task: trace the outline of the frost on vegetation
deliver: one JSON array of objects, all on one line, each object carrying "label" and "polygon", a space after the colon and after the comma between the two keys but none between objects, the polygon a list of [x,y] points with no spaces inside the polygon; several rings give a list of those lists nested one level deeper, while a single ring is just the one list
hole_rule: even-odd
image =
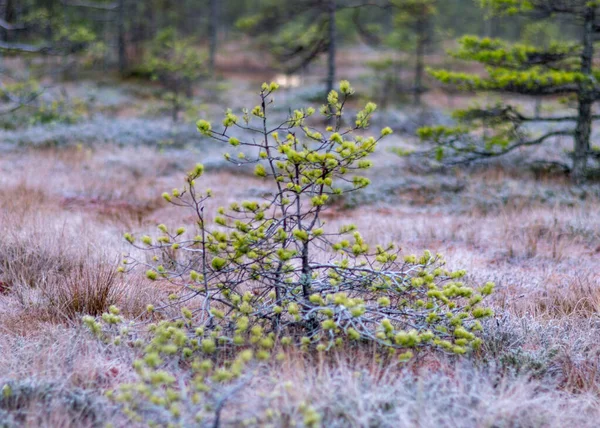
[{"label": "frost on vegetation", "polygon": [[110,404],[105,398],[93,392],[78,388],[67,388],[55,383],[35,381],[18,381],[12,380],[4,381],[0,380],[0,426],[7,428],[15,428],[25,426],[49,426],[55,424],[71,426],[82,426],[97,427],[102,426],[110,412]]},{"label": "frost on vegetation", "polygon": [[14,99],[12,107],[3,107],[4,112],[0,117],[0,129],[20,129],[37,125],[64,124],[73,124],[83,119],[88,113],[88,106],[84,99],[76,98],[70,98],[62,93],[45,92],[36,80],[1,86],[0,91],[0,97]]},{"label": "frost on vegetation", "polygon": [[[499,373],[483,371],[468,364],[460,364],[449,374],[443,372],[414,374],[409,371],[398,373],[385,372],[374,375],[366,371],[350,372],[347,367],[327,370],[318,375],[310,370],[292,378],[282,377],[256,381],[253,391],[264,389],[268,391],[259,399],[250,392],[243,399],[244,406],[238,419],[252,424],[282,426],[289,420],[303,420],[307,409],[319,416],[319,425],[330,427],[365,426],[390,427],[430,427],[449,426],[472,427],[490,426],[537,427],[560,427],[570,425],[588,427],[594,426],[598,413],[597,404],[589,397],[565,394],[556,391],[541,382],[529,380],[525,377],[507,376],[499,380]],[[257,406],[263,412],[256,412]]]},{"label": "frost on vegetation", "polygon": [[103,116],[97,116],[88,121],[72,124],[54,124],[50,126],[33,126],[25,129],[8,131],[0,129],[0,139],[3,143],[11,144],[41,146],[71,144],[81,143],[86,144],[109,143],[124,146],[147,145],[152,146],[169,143],[176,145],[194,144],[203,140],[193,126],[182,124],[174,124],[168,119],[118,118]]},{"label": "frost on vegetation", "polygon": [[[448,270],[442,256],[426,250],[419,254],[402,254],[394,243],[372,244],[351,223],[333,231],[320,217],[333,196],[358,191],[369,186],[370,180],[360,174],[374,165],[369,158],[381,140],[393,131],[386,127],[373,137],[363,135],[377,107],[369,102],[344,126],[344,107],[354,91],[348,82],[342,81],[339,91],[332,91],[318,111],[311,107],[293,110],[285,122],[268,120],[277,83],[263,84],[256,106],[236,113],[228,109],[220,125],[202,119],[196,123],[199,133],[233,149],[225,159],[254,167],[255,174],[273,187],[273,196],[264,200],[240,201],[218,209],[215,217],[208,217],[204,207],[213,190],[200,188],[205,167],[200,163],[188,173],[182,186],[162,194],[167,202],[190,212],[194,219],[190,226],[173,227],[160,223],[156,236],[125,234],[124,238],[135,250],[123,260],[120,272],[143,271],[149,280],[166,284],[173,291],[166,302],[148,307],[149,315],[156,320],[143,335],[138,325],[128,323],[114,306],[99,319],[85,317],[85,324],[100,340],[117,345],[124,343],[139,347],[141,356],[134,365],[139,381],[111,393],[131,419],[188,425],[195,422],[218,421],[223,406],[260,368],[258,362],[284,358],[288,350],[320,355],[367,345],[382,356],[404,364],[420,352],[434,350],[453,356],[466,355],[481,347],[481,321],[493,313],[481,303],[494,290],[493,282],[474,288],[463,281],[466,272]],[[317,426],[322,416],[308,405],[301,413],[307,426]],[[317,130],[315,124],[324,119],[329,125]],[[252,138],[237,135],[253,129]]]},{"label": "frost on vegetation", "polygon": [[596,320],[570,319],[556,320],[552,322],[540,321],[530,316],[519,317],[506,313],[501,317],[484,322],[484,329],[481,361],[488,367],[493,368],[506,376],[522,376],[542,381],[549,387],[575,392],[579,394],[590,392],[597,394],[599,390],[600,374],[598,370],[598,349],[596,344],[599,330]]}]

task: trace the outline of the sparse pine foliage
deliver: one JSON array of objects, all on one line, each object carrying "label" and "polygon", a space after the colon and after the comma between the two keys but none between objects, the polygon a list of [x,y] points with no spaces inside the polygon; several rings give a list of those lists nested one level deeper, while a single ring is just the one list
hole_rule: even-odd
[{"label": "sparse pine foliage", "polygon": [[[459,49],[451,53],[457,58],[482,64],[486,69],[487,75],[439,70],[432,70],[431,75],[441,82],[466,91],[485,91],[539,97],[559,96],[570,97],[576,101],[574,114],[542,117],[525,113],[516,106],[505,104],[459,110],[454,114],[460,125],[453,127],[429,127],[419,130],[421,139],[434,143],[435,147],[431,152],[438,160],[454,164],[502,155],[519,148],[543,144],[557,137],[571,137],[575,143],[570,168],[575,182],[583,181],[587,173],[590,159],[598,158],[590,145],[592,122],[596,117],[592,113],[592,106],[600,97],[600,87],[597,82],[600,71],[593,66],[594,56],[594,38],[598,30],[600,8],[597,1],[575,0],[567,2],[559,0],[481,0],[481,4],[495,13],[511,15],[524,15],[541,19],[568,19],[580,28],[581,38],[580,44],[558,41],[543,47],[521,43],[512,44],[501,40],[466,36],[461,39]],[[546,124],[547,133],[532,133],[530,125],[535,123]]]},{"label": "sparse pine foliage", "polygon": [[[401,255],[394,244],[371,245],[352,224],[330,231],[321,216],[332,196],[368,187],[370,181],[359,173],[373,166],[369,159],[380,140],[392,132],[385,127],[376,138],[363,135],[377,106],[369,102],[346,127],[342,126],[345,107],[354,90],[347,81],[342,81],[338,91],[332,91],[319,111],[332,125],[323,130],[313,128],[317,111],[310,107],[293,111],[285,121],[273,124],[269,117],[277,84],[263,84],[257,105],[236,115],[229,109],[219,127],[201,119],[196,125],[201,133],[233,147],[239,154],[225,156],[232,162],[254,165],[256,175],[271,184],[272,193],[262,200],[246,200],[219,209],[213,225],[208,222],[204,207],[213,192],[199,189],[204,169],[200,164],[188,173],[184,185],[163,195],[170,204],[189,210],[194,217],[192,226],[171,229],[161,223],[157,237],[125,235],[125,239],[136,249],[133,253],[148,252],[147,258],[127,257],[121,271],[143,269],[149,279],[169,285],[174,291],[168,302],[147,308],[154,317],[167,316],[163,309],[179,307],[180,317],[151,325],[149,340],[129,329],[115,307],[99,321],[86,317],[86,324],[103,339],[142,345],[143,356],[135,365],[140,381],[116,393],[134,419],[149,415],[157,422],[191,424],[190,417],[218,422],[220,406],[253,371],[254,362],[279,357],[288,346],[309,353],[326,353],[363,344],[373,344],[384,356],[406,361],[421,350],[436,349],[455,355],[466,354],[481,344],[478,334],[482,327],[478,320],[492,315],[492,310],[481,306],[481,301],[494,290],[492,282],[475,289],[463,283],[464,271],[448,271],[441,256],[425,251],[420,255]],[[175,368],[186,367],[186,379],[176,379]]]},{"label": "sparse pine foliage", "polygon": [[[364,8],[356,8],[354,12],[354,21],[357,31],[361,36],[363,40],[372,45],[384,45],[400,52],[410,52],[410,64],[414,70],[413,81],[408,85],[407,92],[412,93],[414,105],[421,105],[421,95],[428,89],[424,86],[425,70],[425,55],[434,43],[436,38],[435,18],[438,13],[437,0],[389,0],[380,5],[382,10],[392,16],[391,27],[380,22],[366,25],[361,22],[361,16],[365,16],[365,12],[372,12],[366,3]],[[401,91],[400,83],[401,77],[401,68],[407,65],[405,60],[388,58],[369,63],[375,74],[381,74],[385,71],[384,77],[386,81],[382,82],[379,75],[374,77],[381,87],[385,95],[384,100],[391,96],[393,92]],[[395,90],[390,92],[390,82]]]},{"label": "sparse pine foliage", "polygon": [[[412,90],[414,97],[414,102],[417,106],[421,104],[421,96],[425,89],[423,81],[425,77],[425,55],[428,47],[433,43],[435,36],[435,29],[433,23],[434,18],[437,13],[437,0],[391,0],[390,2],[395,12],[394,21],[396,30],[395,34],[401,38],[408,36],[410,44],[414,51],[414,84]],[[406,29],[409,29],[409,35],[405,33]]]},{"label": "sparse pine foliage", "polygon": [[156,80],[160,82],[164,89],[164,99],[171,105],[173,121],[177,121],[180,110],[187,106],[192,95],[192,85],[207,73],[205,58],[192,43],[192,39],[185,39],[180,37],[174,28],[166,28],[158,33],[151,45],[144,66],[147,72]]}]

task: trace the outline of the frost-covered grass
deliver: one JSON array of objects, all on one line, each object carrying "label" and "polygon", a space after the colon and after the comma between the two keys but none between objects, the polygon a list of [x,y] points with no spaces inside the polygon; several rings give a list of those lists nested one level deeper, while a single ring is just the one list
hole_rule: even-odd
[{"label": "frost-covered grass", "polygon": [[175,144],[180,145],[199,143],[202,139],[192,124],[173,124],[170,119],[117,118],[109,116],[98,116],[89,120],[71,124],[57,123],[49,125],[37,125],[22,129],[7,131],[0,131],[0,137],[5,144],[12,144],[28,146],[48,146],[72,144],[83,144],[87,145],[107,143],[123,146],[147,145],[154,146]]}]

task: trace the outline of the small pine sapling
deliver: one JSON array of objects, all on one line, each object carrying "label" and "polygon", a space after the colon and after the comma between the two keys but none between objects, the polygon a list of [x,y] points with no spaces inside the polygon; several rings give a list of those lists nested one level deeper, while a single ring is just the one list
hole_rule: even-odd
[{"label": "small pine sapling", "polygon": [[181,39],[173,28],[167,28],[159,32],[155,38],[149,50],[144,66],[148,73],[163,86],[164,91],[163,98],[170,104],[173,122],[177,121],[180,111],[189,106],[193,91],[193,84],[203,76],[207,75],[207,71],[204,57],[193,44],[191,39]]}]

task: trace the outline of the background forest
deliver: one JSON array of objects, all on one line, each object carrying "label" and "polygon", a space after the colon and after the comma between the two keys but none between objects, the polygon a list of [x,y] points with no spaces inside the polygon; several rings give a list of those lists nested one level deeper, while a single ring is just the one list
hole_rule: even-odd
[{"label": "background forest", "polygon": [[600,31],[600,1],[581,0],[0,0],[0,427],[200,426],[347,427],[448,426],[593,427],[600,416],[600,144],[597,130],[600,70],[596,56]]}]

